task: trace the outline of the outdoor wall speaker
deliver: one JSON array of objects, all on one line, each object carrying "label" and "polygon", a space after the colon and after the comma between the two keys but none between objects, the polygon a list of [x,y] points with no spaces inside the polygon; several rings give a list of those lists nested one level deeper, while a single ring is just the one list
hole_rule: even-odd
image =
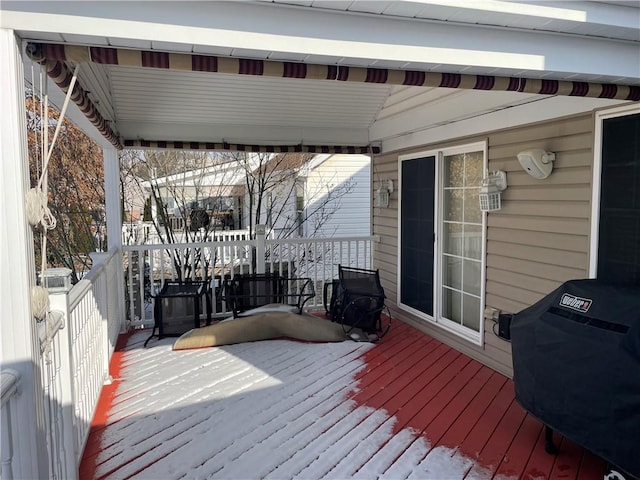
[{"label": "outdoor wall speaker", "polygon": [[541,149],[531,149],[519,153],[516,155],[521,166],[528,174],[537,179],[545,179],[550,175],[553,169],[553,162],[555,159],[555,154]]}]

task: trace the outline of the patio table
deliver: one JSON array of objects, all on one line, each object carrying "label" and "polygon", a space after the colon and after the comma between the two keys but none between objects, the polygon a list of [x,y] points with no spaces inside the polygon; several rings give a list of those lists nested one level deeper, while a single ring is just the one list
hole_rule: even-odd
[{"label": "patio table", "polygon": [[190,281],[186,282],[176,281],[166,281],[160,292],[154,295],[154,326],[151,334],[144,343],[145,347],[150,339],[156,335],[156,330],[158,330],[158,339],[171,336],[180,336],[188,330],[179,327],[184,327],[183,322],[174,322],[172,326],[171,316],[166,314],[164,308],[170,309],[170,304],[175,302],[180,299],[193,300],[193,321],[192,328],[200,328],[200,307],[203,296],[206,303],[206,312],[207,314],[206,325],[211,323],[212,308],[209,282],[205,281]]}]

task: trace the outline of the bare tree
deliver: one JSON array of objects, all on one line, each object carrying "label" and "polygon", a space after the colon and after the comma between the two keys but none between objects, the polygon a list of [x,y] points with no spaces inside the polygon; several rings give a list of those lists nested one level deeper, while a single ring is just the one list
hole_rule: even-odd
[{"label": "bare tree", "polygon": [[[46,263],[49,267],[66,267],[72,270],[72,281],[76,283],[83,273],[91,267],[90,252],[99,251],[106,247],[104,172],[102,151],[100,147],[69,121],[64,120],[62,125],[47,168],[48,207],[57,221],[56,228],[47,232]],[[31,185],[36,186],[43,171],[42,161],[45,156],[42,147],[42,139],[45,128],[49,130],[48,137],[52,138],[60,113],[51,106],[48,110],[48,125],[44,125],[44,107],[36,96],[28,91],[26,100],[27,110],[27,130]],[[42,236],[46,233],[39,227],[34,229],[35,248],[37,265],[42,263]]]},{"label": "bare tree", "polygon": [[[218,213],[228,216],[229,205],[224,206],[222,200],[232,197],[237,222],[246,219],[250,238],[255,238],[256,225],[265,224],[269,235],[273,230],[277,239],[302,235],[302,227],[310,217],[313,223],[305,230],[312,237],[340,206],[341,198],[353,191],[353,181],[338,183],[328,178],[321,192],[315,191],[312,198],[305,200],[305,173],[315,154],[285,154],[234,152],[207,153],[197,152],[128,152],[121,158],[123,182],[131,182],[130,178],[137,178],[142,192],[146,188],[154,204],[153,225],[160,242],[167,244],[186,242],[196,243],[213,238],[212,233],[226,225],[214,220]],[[177,258],[174,252],[173,259],[175,270],[181,278],[188,278],[193,263],[208,268],[213,259],[201,258]],[[179,222],[181,227],[176,231]]]},{"label": "bare tree", "polygon": [[[121,154],[121,182],[137,192],[138,203],[137,214],[144,212],[145,219],[150,221],[159,242],[163,244],[196,243],[214,239],[218,229],[233,227],[232,211],[234,206],[229,197],[233,192],[236,165],[224,165],[224,158],[212,152],[156,151],[131,151]],[[210,266],[217,259],[207,257],[201,248],[183,251],[167,249],[167,253],[173,264],[174,270],[179,279],[186,279],[196,272],[204,277],[208,275]],[[128,201],[132,202],[135,195],[130,195]],[[150,202],[141,207],[147,198]],[[133,209],[131,204],[124,207]]]},{"label": "bare tree", "polygon": [[[300,234],[302,225],[310,218],[314,218],[314,224],[309,226],[308,235],[312,237],[324,222],[330,218],[340,206],[341,198],[353,191],[353,181],[348,181],[336,186],[331,184],[331,179],[327,179],[324,195],[313,192],[313,203],[306,196],[304,181],[304,171],[315,155],[311,154],[288,153],[280,154],[265,153],[223,152],[223,156],[229,162],[234,162],[244,173],[245,177],[247,212],[251,237],[255,237],[255,225],[266,224],[268,234],[276,228],[278,231],[277,238],[287,238]],[[313,208],[309,211],[306,206],[312,204]]]}]

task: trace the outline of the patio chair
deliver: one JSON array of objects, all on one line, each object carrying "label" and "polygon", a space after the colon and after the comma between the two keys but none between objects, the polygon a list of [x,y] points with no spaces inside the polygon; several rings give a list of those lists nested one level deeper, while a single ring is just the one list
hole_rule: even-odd
[{"label": "patio chair", "polygon": [[341,323],[347,335],[357,328],[368,334],[381,338],[388,332],[391,322],[390,312],[385,303],[385,298],[384,290],[380,282],[379,271],[349,267],[339,266],[339,278],[331,283],[331,299],[328,309],[330,318],[335,322]]},{"label": "patio chair", "polygon": [[234,317],[242,316],[244,313],[255,312],[258,308],[270,306],[275,310],[284,311],[277,306],[289,306],[291,311],[301,313],[306,302],[315,296],[315,292],[312,280],[308,278],[289,278],[270,273],[263,274],[243,274],[224,280],[224,298]]}]

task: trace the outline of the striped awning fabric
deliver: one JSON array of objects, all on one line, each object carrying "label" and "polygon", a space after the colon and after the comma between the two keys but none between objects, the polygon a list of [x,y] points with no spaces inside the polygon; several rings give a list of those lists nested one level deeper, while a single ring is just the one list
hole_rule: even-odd
[{"label": "striped awning fabric", "polygon": [[[70,98],[79,108],[91,123],[107,140],[117,148],[121,149],[122,145],[117,135],[111,128],[109,123],[100,113],[78,81],[77,80]],[[66,95],[73,76],[72,72],[67,68],[63,61],[52,59],[42,56],[32,56],[30,48],[28,46],[27,51],[31,59],[41,64],[45,70],[47,74]]]},{"label": "striped awning fabric", "polygon": [[[542,79],[449,73],[438,73],[421,71],[383,69],[330,65],[323,65],[264,60],[247,59],[152,51],[56,44],[28,43],[27,54],[35,61],[45,65],[50,76],[58,83],[58,78],[64,83],[69,74],[64,66],[65,62],[76,64],[90,62],[100,64],[246,75],[386,84],[465,89],[507,91],[535,94],[588,97],[640,101],[640,86]],[[102,126],[103,121],[94,106],[87,114],[89,118]],[[189,142],[156,142],[174,145],[193,145]],[[111,132],[107,131],[104,135],[111,140]],[[129,143],[138,141],[125,141],[125,147]],[[58,73],[64,69],[68,73]],[[338,147],[343,148],[360,148],[356,147]]]},{"label": "striped awning fabric", "polygon": [[124,147],[130,148],[151,149],[157,149],[214,150],[257,152],[264,153],[306,153],[329,154],[376,154],[380,153],[380,148],[376,146],[343,146],[331,145],[327,146],[303,145],[253,145],[241,144],[203,142],[158,141],[133,140],[124,140]]}]

